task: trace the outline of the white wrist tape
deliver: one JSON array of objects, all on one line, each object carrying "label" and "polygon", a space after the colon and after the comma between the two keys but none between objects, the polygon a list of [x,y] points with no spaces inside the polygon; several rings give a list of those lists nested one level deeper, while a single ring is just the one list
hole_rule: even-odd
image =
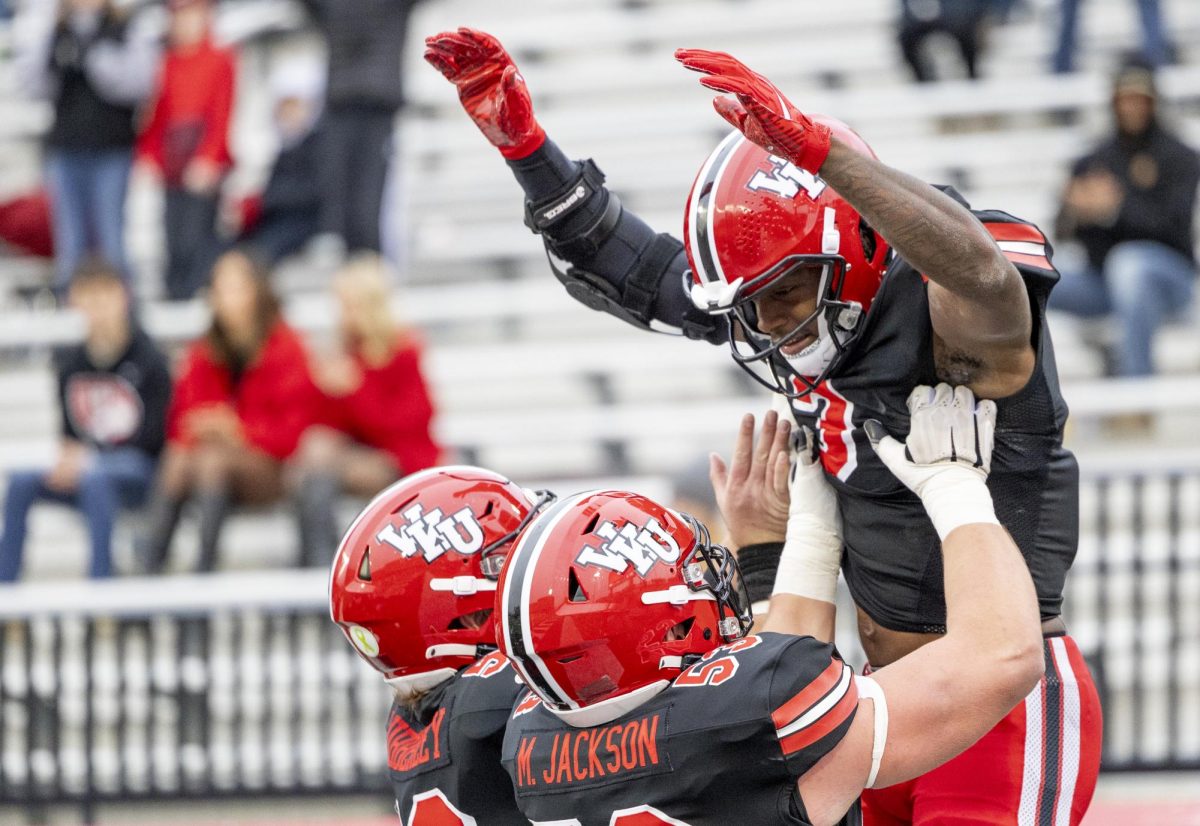
[{"label": "white wrist tape", "polygon": [[804,464],[802,458],[798,458],[790,488],[790,509],[785,543],[779,562],[773,594],[789,594],[834,603],[843,545],[840,517],[835,492],[826,480],[820,463]]},{"label": "white wrist tape", "polygon": [[982,476],[968,468],[950,465],[926,480],[920,491],[920,497],[942,542],[955,529],[964,525],[982,523],[999,525],[990,493]]}]

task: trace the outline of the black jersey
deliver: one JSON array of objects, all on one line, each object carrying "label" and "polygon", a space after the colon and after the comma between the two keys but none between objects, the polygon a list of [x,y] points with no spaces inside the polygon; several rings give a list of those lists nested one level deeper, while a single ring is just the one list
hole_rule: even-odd
[{"label": "black jersey", "polygon": [[[891,474],[872,449],[862,427],[867,419],[876,418],[898,437],[910,430],[906,399],[914,386],[936,384],[939,380],[934,361],[934,344],[925,279],[906,262],[898,258],[886,273],[857,342],[835,374],[807,397],[791,402],[797,421],[819,431],[824,469],[837,491],[844,527],[843,571],[856,604],[882,626],[900,631],[945,632],[945,605],[940,541],[919,499]],[[988,481],[999,521],[1012,535],[1031,571],[1044,619],[1059,615],[1066,572],[1074,559],[1078,536],[1078,468],[1074,457],[1061,443],[1068,410],[1061,394],[1044,308],[1050,291],[1058,278],[1049,261],[1049,246],[1039,229],[1001,212],[975,212],[1025,279],[1032,312],[1036,365],[1028,384],[1015,395],[999,400],[994,452]]]},{"label": "black jersey", "polygon": [[807,824],[796,781],[845,737],[857,709],[858,695],[851,670],[838,658],[832,646],[809,638],[765,632],[717,649],[678,676],[668,688],[633,711],[606,724],[577,728],[563,722],[529,693],[515,706],[504,741],[503,760],[515,786],[519,807],[532,822],[580,826],[647,826],[658,823],[692,826],[743,824]]},{"label": "black jersey", "polygon": [[[908,433],[907,396],[916,385],[938,383],[925,282],[905,261],[897,258],[885,276],[856,344],[829,381],[792,406],[797,420],[820,430],[823,463],[837,490],[846,529],[843,568],[856,603],[883,627],[904,631],[942,632],[945,622],[942,562],[937,536],[919,500],[891,475],[875,455],[861,427],[867,418],[879,418],[895,436]],[[1044,316],[1047,297],[1058,276],[1049,261],[1050,246],[1038,228],[1002,212],[975,211],[1025,279],[1032,312],[1036,367],[1025,389],[1000,401],[991,475],[988,480],[999,521],[1010,531],[1025,557],[1035,583],[1043,617],[1059,615],[1065,576],[1076,552],[1078,527],[1078,469],[1073,455],[1062,448],[1062,430],[1068,413],[1059,389],[1053,351]],[[648,252],[661,238],[627,209],[607,236],[593,244],[569,244],[558,250],[579,269],[608,283],[616,295],[625,295],[628,279],[646,276],[644,259],[660,259]],[[659,277],[652,304],[654,320],[712,341],[724,340],[723,326],[694,306],[683,285],[687,261],[681,241],[660,256],[669,262]],[[531,202],[540,203],[580,175],[581,166],[571,163],[550,140],[529,158],[510,163]],[[560,241],[575,238],[584,226],[600,226],[607,198],[595,195],[561,229]],[[947,194],[966,205],[961,196],[946,187]]]},{"label": "black jersey", "polygon": [[393,706],[388,722],[388,766],[397,808],[403,826],[443,826],[451,823],[508,825],[529,823],[517,809],[511,783],[499,760],[506,724],[521,686],[507,660],[501,654],[492,652],[421,698],[415,707],[399,702]]}]

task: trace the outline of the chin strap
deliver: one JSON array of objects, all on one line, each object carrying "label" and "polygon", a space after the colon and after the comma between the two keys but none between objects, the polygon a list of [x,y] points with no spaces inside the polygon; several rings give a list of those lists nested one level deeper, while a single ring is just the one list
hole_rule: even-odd
[{"label": "chin strap", "polygon": [[460,644],[436,644],[428,647],[425,655],[427,659],[446,656],[469,656],[477,659],[496,650],[496,646]]},{"label": "chin strap", "polygon": [[448,578],[434,578],[429,581],[429,588],[434,591],[450,591],[456,596],[470,596],[482,591],[497,591],[497,582],[486,578],[465,575]]}]

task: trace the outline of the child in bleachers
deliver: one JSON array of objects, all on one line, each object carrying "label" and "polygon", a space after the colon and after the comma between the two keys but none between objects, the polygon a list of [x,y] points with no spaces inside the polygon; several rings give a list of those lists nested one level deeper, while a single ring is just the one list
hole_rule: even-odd
[{"label": "child in bleachers", "polygon": [[292,483],[301,537],[301,564],[326,565],[333,557],[340,532],[333,510],[339,491],[368,498],[401,476],[435,465],[441,452],[430,431],[434,410],[420,367],[421,345],[415,334],[399,326],[391,312],[385,265],[377,256],[369,255],[351,261],[336,277],[334,285],[341,310],[341,356],[321,362],[314,374],[326,398],[324,424],[308,429],[292,462]]},{"label": "child in bleachers", "polygon": [[19,574],[24,547],[28,512],[38,499],[64,503],[80,510],[86,519],[92,550],[91,577],[105,577],[111,574],[111,534],[119,507],[139,504],[146,495],[164,439],[164,422],[172,385],[166,359],[146,333],[135,324],[129,313],[129,300],[121,272],[108,264],[88,263],[74,276],[69,292],[70,305],[84,316],[86,326],[85,341],[58,354],[58,377],[62,440],[57,460],[51,468],[15,472],[10,478],[4,506],[4,532],[0,542],[0,581],[14,581]]},{"label": "child in bleachers", "polygon": [[167,420],[167,448],[149,512],[147,531],[138,546],[143,565],[150,573],[162,570],[183,503],[192,499],[198,511],[200,534],[199,570],[208,571],[215,568],[220,528],[232,504],[261,505],[273,503],[283,496],[283,462],[293,453],[304,430],[316,419],[319,396],[309,373],[306,350],[298,334],[281,317],[278,300],[265,277],[251,259],[241,252],[228,252],[215,263],[209,300],[214,318],[206,335],[191,346],[183,361]]},{"label": "child in bleachers", "polygon": [[138,140],[138,155],[161,173],[165,188],[164,227],[167,245],[166,295],[173,300],[189,299],[204,285],[218,250],[216,220],[222,182],[232,163],[228,136],[233,104],[236,68],[234,52],[212,43],[212,0],[169,0],[169,44],[149,118]]}]

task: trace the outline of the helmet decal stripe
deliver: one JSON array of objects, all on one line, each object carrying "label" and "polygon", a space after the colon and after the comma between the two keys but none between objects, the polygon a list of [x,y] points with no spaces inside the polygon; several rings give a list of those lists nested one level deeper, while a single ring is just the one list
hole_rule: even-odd
[{"label": "helmet decal stripe", "polygon": [[[514,666],[530,686],[535,688],[538,693],[570,708],[578,708],[578,703],[572,700],[561,688],[531,645],[532,633],[529,610],[532,583],[536,570],[536,564],[553,529],[582,500],[592,495],[595,491],[587,491],[560,501],[552,506],[532,523],[509,559],[505,591],[502,595],[502,629],[511,654]],[[534,666],[528,669],[523,666],[527,662]]]},{"label": "helmet decal stripe", "polygon": [[717,281],[721,276],[709,240],[712,236],[712,222],[709,205],[716,191],[716,170],[723,166],[736,146],[743,138],[740,132],[735,131],[725,138],[707,159],[697,178],[690,196],[691,210],[689,225],[689,239],[701,280],[707,282]]},{"label": "helmet decal stripe", "polygon": [[718,155],[710,173],[711,184],[702,203],[703,215],[697,215],[701,235],[699,248],[701,256],[707,258],[705,265],[714,276],[711,280],[725,282],[727,279],[715,245],[716,237],[714,226],[716,211],[709,208],[718,193],[724,173],[737,150],[746,139],[739,133],[735,132],[719,150]]}]

